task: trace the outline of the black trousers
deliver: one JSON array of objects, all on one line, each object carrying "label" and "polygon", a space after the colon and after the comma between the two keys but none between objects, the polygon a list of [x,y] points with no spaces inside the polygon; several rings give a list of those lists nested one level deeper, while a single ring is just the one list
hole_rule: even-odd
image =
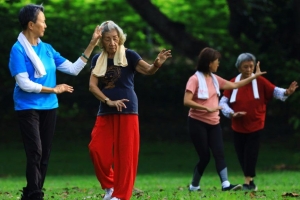
[{"label": "black trousers", "polygon": [[42,192],[41,191],[43,187],[47,170],[48,164],[54,132],[56,124],[56,109],[46,110],[29,110],[17,111],[17,115],[21,132],[23,142],[27,160],[26,167],[26,177],[27,183],[26,190],[30,193]]},{"label": "black trousers", "polygon": [[256,175],[256,166],[259,152],[260,142],[260,138],[261,130],[258,131],[246,134],[233,131],[234,143],[236,153],[240,164],[244,174],[244,176],[255,177]]},{"label": "black trousers", "polygon": [[[219,174],[221,182],[222,182],[228,179],[227,174],[227,167],[225,162],[223,141],[222,132],[220,124],[215,125],[211,125],[195,119],[188,117],[188,125],[190,136],[195,148],[199,158],[199,160],[195,167],[198,171],[200,177],[203,175],[204,171],[210,160],[210,151],[211,151],[215,160],[215,164],[218,175]],[[223,174],[220,172],[226,169],[226,173]],[[197,184],[195,182],[195,187]]]}]

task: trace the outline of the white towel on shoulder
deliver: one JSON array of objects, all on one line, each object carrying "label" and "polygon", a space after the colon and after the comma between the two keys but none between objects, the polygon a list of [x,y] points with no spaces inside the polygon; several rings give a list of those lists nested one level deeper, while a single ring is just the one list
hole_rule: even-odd
[{"label": "white towel on shoulder", "polygon": [[[105,74],[107,70],[107,63],[108,53],[105,51],[103,51],[98,58],[96,62],[96,64],[92,72],[95,76],[99,77],[103,77]],[[115,66],[120,66],[125,67],[128,65],[126,55],[126,50],[124,46],[125,45],[120,45],[115,53],[113,61]]]},{"label": "white towel on shoulder", "polygon": [[[27,55],[31,61],[35,69],[34,77],[36,78],[40,78],[46,75],[45,67],[44,66],[42,62],[36,53],[33,49],[31,45],[23,33],[21,32],[18,37],[18,40],[20,43],[24,48]],[[38,43],[41,41],[38,37]]]},{"label": "white towel on shoulder", "polygon": [[[198,79],[199,84],[198,93],[198,98],[201,99],[208,99],[209,95],[209,94],[205,78],[204,74],[201,72],[198,71],[195,73]],[[213,82],[215,88],[218,95],[219,97],[220,95],[219,84],[217,80],[217,79],[213,73],[211,73],[211,75]]]},{"label": "white towel on shoulder", "polygon": [[[258,87],[257,86],[257,80],[255,79],[253,80],[252,81],[252,85],[254,97],[255,99],[259,99]],[[231,96],[230,101],[230,103],[232,103],[236,101],[236,97],[238,90],[239,89],[234,89]],[[240,73],[236,78],[235,81],[236,82],[240,81],[241,75]],[[254,76],[253,72],[252,75],[253,76]]]}]

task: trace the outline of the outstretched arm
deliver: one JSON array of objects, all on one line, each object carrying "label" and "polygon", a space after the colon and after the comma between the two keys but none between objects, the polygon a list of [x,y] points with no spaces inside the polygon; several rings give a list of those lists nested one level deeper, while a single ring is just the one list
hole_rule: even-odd
[{"label": "outstretched arm", "polygon": [[142,60],[139,61],[137,67],[136,65],[136,70],[140,73],[146,75],[150,75],[155,74],[155,73],[162,65],[168,58],[172,57],[171,52],[171,50],[167,50],[163,49],[158,55],[153,64],[150,64]]},{"label": "outstretched arm", "polygon": [[229,90],[239,88],[249,83],[254,79],[264,74],[266,74],[266,72],[261,72],[260,67],[260,63],[259,60],[256,66],[256,74],[255,72],[254,76],[251,76],[238,82],[233,82],[227,81],[223,87],[221,89],[225,90]]},{"label": "outstretched arm", "polygon": [[296,81],[294,81],[290,84],[289,88],[285,89],[283,88],[275,87],[273,94],[274,98],[278,99],[282,101],[285,101],[288,97],[288,96],[292,95],[295,91],[297,89],[298,85]]}]

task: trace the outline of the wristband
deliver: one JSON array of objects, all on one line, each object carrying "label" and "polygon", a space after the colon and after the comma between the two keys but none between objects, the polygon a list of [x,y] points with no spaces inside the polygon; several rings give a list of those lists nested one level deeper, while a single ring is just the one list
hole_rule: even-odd
[{"label": "wristband", "polygon": [[82,53],[81,56],[85,58],[87,61],[89,58],[87,56],[86,57],[84,53]]},{"label": "wristband", "polygon": [[153,63],[154,67],[159,68],[162,66],[158,66],[154,64]]},{"label": "wristband", "polygon": [[104,101],[105,104],[107,104],[107,101],[111,99],[108,98],[105,98]]}]

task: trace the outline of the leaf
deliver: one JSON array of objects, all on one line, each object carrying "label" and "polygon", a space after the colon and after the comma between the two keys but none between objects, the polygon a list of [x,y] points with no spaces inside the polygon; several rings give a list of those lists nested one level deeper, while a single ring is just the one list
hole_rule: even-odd
[{"label": "leaf", "polygon": [[281,195],[284,197],[299,197],[300,195],[296,193],[292,192],[286,192]]}]

